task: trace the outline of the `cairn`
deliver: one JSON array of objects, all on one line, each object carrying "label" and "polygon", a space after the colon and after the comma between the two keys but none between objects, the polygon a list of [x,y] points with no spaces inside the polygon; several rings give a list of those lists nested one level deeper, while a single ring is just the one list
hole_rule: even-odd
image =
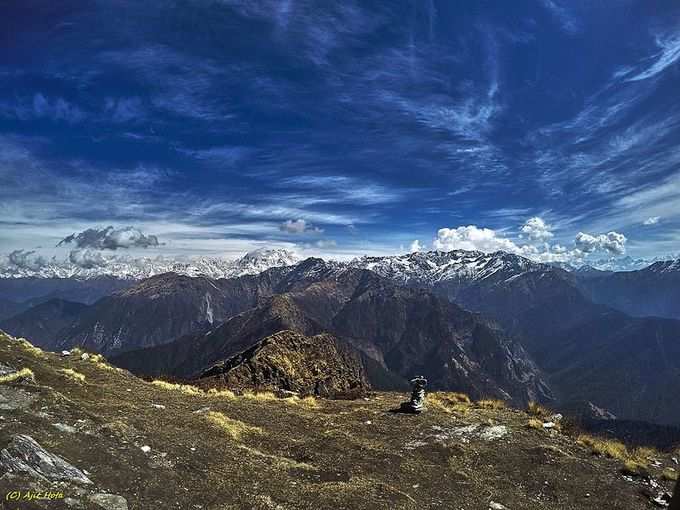
[{"label": "cairn", "polygon": [[418,376],[410,381],[413,386],[411,397],[409,401],[401,403],[399,411],[405,413],[418,414],[424,410],[425,392],[425,388],[427,384],[427,379],[422,376]]}]

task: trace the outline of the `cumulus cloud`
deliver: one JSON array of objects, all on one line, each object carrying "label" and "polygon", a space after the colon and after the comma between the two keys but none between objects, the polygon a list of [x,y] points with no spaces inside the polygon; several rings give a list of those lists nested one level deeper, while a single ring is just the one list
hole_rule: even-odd
[{"label": "cumulus cloud", "polygon": [[425,247],[421,245],[420,241],[416,239],[410,244],[409,248],[409,252],[411,253],[416,252],[423,251]]},{"label": "cumulus cloud", "polygon": [[433,247],[437,250],[449,251],[456,250],[464,250],[488,252],[505,251],[512,253],[521,253],[522,249],[515,243],[511,240],[498,235],[497,231],[487,228],[480,228],[474,225],[468,225],[455,228],[443,228],[438,230],[437,237],[433,242]]},{"label": "cumulus cloud", "polygon": [[538,241],[543,242],[547,241],[553,237],[553,234],[551,230],[551,226],[545,223],[543,219],[539,217],[532,217],[525,222],[520,229],[522,238],[523,236],[533,241]]},{"label": "cumulus cloud", "polygon": [[613,255],[621,255],[625,253],[625,246],[627,239],[623,234],[613,231],[606,234],[595,235],[579,232],[576,237],[574,242],[577,248],[586,253],[591,253],[599,251],[603,251]]},{"label": "cumulus cloud", "polygon": [[160,246],[157,237],[153,235],[145,235],[138,229],[130,226],[117,229],[112,226],[101,229],[94,228],[70,235],[60,241],[57,246],[69,244],[75,244],[76,248],[81,249],[89,248],[99,250],[116,250],[120,248],[146,248]]},{"label": "cumulus cloud", "polygon": [[643,223],[643,225],[648,226],[659,224],[660,218],[659,216],[654,216],[646,219]]},{"label": "cumulus cloud", "polygon": [[282,223],[279,227],[281,231],[292,234],[315,233],[322,233],[323,230],[310,224],[306,220],[302,219],[295,220],[288,220]]},{"label": "cumulus cloud", "polygon": [[28,251],[21,249],[11,252],[8,256],[8,260],[9,264],[21,269],[36,270],[40,269],[46,263],[45,259],[34,251]]},{"label": "cumulus cloud", "polygon": [[107,265],[108,261],[100,252],[95,250],[85,248],[87,249],[75,249],[70,252],[69,257],[70,262],[80,267],[87,269],[98,267],[103,267]]},{"label": "cumulus cloud", "polygon": [[[574,240],[574,247],[570,248],[558,243],[552,244],[547,241],[553,237],[550,226],[538,217],[528,219],[519,229],[521,238],[533,241],[522,243],[504,236],[502,232],[473,225],[439,229],[433,243],[434,249],[447,251],[456,250],[468,250],[488,253],[502,251],[526,257],[537,262],[550,263],[564,263],[576,266],[586,263],[588,258],[597,254],[604,254],[611,258],[625,254],[627,238],[622,234],[614,231],[604,234],[591,235],[580,231]],[[532,243],[540,240],[541,244]]]}]

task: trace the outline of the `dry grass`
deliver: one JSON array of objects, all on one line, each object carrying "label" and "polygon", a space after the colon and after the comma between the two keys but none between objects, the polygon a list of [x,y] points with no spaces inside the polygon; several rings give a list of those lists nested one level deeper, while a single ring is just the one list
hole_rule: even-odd
[{"label": "dry grass", "polygon": [[313,396],[307,396],[302,398],[295,396],[285,398],[278,400],[284,401],[283,402],[304,407],[308,409],[318,409],[320,406],[318,399]]},{"label": "dry grass", "polygon": [[84,383],[86,379],[85,375],[72,369],[68,368],[58,370],[69,378],[75,381],[80,383]]},{"label": "dry grass", "polygon": [[17,339],[20,346],[31,354],[37,357],[42,358],[46,357],[45,352],[40,348],[34,345],[30,342],[24,338]]},{"label": "dry grass", "polygon": [[648,464],[646,462],[631,458],[624,461],[624,465],[621,471],[625,474],[636,476],[648,476],[649,474]]},{"label": "dry grass", "polygon": [[679,477],[678,473],[675,469],[671,468],[665,468],[662,473],[662,477],[664,480],[673,481],[678,481]]},{"label": "dry grass", "polygon": [[237,397],[234,392],[230,390],[226,389],[220,389],[210,388],[206,393],[207,396],[216,398],[220,398],[233,399]]},{"label": "dry grass", "polygon": [[542,430],[544,429],[542,420],[540,420],[536,418],[531,418],[528,420],[527,427],[529,428],[538,430]]},{"label": "dry grass", "polygon": [[225,432],[233,439],[239,441],[244,435],[251,434],[262,434],[265,432],[260,427],[252,426],[238,420],[229,417],[220,412],[210,411],[205,416],[208,421]]},{"label": "dry grass", "polygon": [[429,407],[440,410],[446,413],[451,413],[456,412],[464,414],[468,412],[471,401],[469,397],[465,394],[456,392],[434,392],[427,395],[426,404]]},{"label": "dry grass", "polygon": [[200,396],[205,394],[201,389],[191,385],[171,383],[166,381],[160,380],[154,380],[151,384],[163,389],[171,391],[177,391],[187,395]]},{"label": "dry grass", "polygon": [[649,476],[649,460],[659,455],[658,451],[653,448],[647,447],[640,447],[633,450],[628,450],[624,444],[619,441],[598,438],[584,434],[582,434],[576,439],[579,444],[589,447],[593,454],[606,456],[623,462],[624,464],[622,471],[627,474],[639,476]]},{"label": "dry grass", "polygon": [[598,438],[584,434],[581,434],[577,439],[578,443],[590,448],[593,453],[597,455],[603,455],[615,459],[623,461],[627,460],[630,456],[626,447],[622,442],[613,440]]},{"label": "dry grass", "polygon": [[652,447],[638,447],[631,453],[634,457],[647,460],[659,458],[660,454],[658,450]]},{"label": "dry grass", "polygon": [[486,409],[497,410],[504,409],[507,407],[507,403],[505,401],[496,399],[483,399],[476,402],[477,406],[482,409]]},{"label": "dry grass", "polygon": [[0,383],[18,382],[25,381],[35,381],[35,377],[33,371],[27,368],[22,369],[17,371],[6,375],[0,376]]},{"label": "dry grass", "polygon": [[267,391],[263,392],[256,392],[247,390],[243,392],[243,397],[259,401],[268,401],[281,400],[272,392]]},{"label": "dry grass", "polygon": [[553,415],[553,412],[547,408],[535,402],[532,401],[528,403],[527,412],[529,415],[544,419],[548,418]]}]

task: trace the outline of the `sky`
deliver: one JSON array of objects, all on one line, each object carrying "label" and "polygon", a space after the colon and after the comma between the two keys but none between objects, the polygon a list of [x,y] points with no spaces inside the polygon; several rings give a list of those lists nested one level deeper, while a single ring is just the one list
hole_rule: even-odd
[{"label": "sky", "polygon": [[436,249],[504,250],[545,261],[620,264],[676,256],[680,251],[680,9],[676,1],[504,0],[323,1],[297,0],[60,1],[8,0],[0,22],[0,250],[5,264],[38,263],[52,256],[77,263],[119,256],[236,256],[260,247],[283,247],[305,254],[340,258]]}]

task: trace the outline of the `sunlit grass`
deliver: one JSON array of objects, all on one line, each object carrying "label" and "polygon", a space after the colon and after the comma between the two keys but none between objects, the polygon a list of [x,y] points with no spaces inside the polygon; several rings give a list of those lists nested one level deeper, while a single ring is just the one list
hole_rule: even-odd
[{"label": "sunlit grass", "polygon": [[249,425],[239,420],[233,419],[220,412],[210,411],[205,416],[210,423],[224,431],[233,439],[239,441],[244,435],[251,434],[263,434],[264,432],[262,428]]},{"label": "sunlit grass", "polygon": [[28,368],[25,368],[9,374],[0,376],[0,383],[8,383],[18,381],[34,381],[35,377],[33,371]]},{"label": "sunlit grass", "polygon": [[496,399],[483,399],[476,402],[476,404],[479,408],[497,410],[504,409],[507,407],[507,403],[505,401]]},{"label": "sunlit grass", "polygon": [[84,383],[86,379],[85,375],[75,370],[68,368],[64,368],[66,369],[60,369],[60,372],[67,376],[69,378],[80,383]]}]

